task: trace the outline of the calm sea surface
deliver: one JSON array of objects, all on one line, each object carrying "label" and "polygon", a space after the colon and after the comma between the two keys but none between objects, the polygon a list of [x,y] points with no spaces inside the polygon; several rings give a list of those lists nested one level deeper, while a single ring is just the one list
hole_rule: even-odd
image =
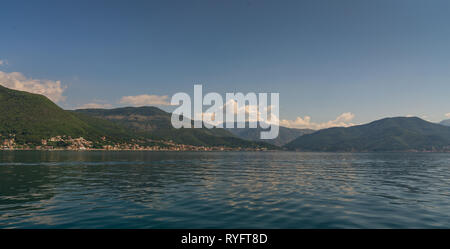
[{"label": "calm sea surface", "polygon": [[450,154],[426,153],[328,153],[264,152],[40,152],[14,152],[2,151],[0,155],[0,228],[450,228]]}]

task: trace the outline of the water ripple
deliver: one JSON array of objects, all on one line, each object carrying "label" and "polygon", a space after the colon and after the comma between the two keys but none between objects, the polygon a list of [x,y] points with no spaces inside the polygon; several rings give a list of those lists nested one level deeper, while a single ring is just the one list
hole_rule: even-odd
[{"label": "water ripple", "polygon": [[12,152],[0,152],[0,228],[235,228],[450,228],[450,154],[428,153],[355,153],[233,152],[46,152]]}]

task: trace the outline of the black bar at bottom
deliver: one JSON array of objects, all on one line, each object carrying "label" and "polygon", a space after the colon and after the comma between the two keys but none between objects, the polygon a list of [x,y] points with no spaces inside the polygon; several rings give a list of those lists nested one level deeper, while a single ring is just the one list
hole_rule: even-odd
[{"label": "black bar at bottom", "polygon": [[310,248],[310,245],[322,247],[349,246],[357,246],[363,248],[368,246],[377,247],[415,245],[426,242],[429,246],[434,243],[445,243],[447,238],[450,234],[449,230],[306,230],[284,229],[269,230],[265,229],[214,229],[210,230],[204,229],[185,229],[165,230],[160,230],[0,230],[0,239],[4,242],[12,240],[18,246],[23,243],[28,243],[34,246],[39,245],[53,245],[77,247],[112,245],[129,248],[135,247],[146,248],[289,248]]}]

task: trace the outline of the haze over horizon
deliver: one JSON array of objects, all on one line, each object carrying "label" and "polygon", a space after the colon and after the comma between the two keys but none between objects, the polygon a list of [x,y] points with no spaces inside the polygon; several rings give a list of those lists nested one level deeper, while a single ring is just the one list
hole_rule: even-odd
[{"label": "haze over horizon", "polygon": [[435,1],[431,4],[420,0],[400,1],[378,1],[170,1],[158,2],[138,1],[130,3],[115,1],[78,1],[74,2],[52,1],[18,1],[3,3],[0,12],[0,24],[2,31],[0,42],[0,84],[10,88],[43,94],[65,109],[92,107],[110,108],[124,106],[154,105],[169,111],[170,95],[179,92],[192,93],[194,84],[203,84],[204,92],[280,92],[281,125],[315,129],[364,123],[385,117],[400,116],[417,116],[435,123],[450,117],[450,104],[448,100],[450,73],[450,30],[449,1]]}]

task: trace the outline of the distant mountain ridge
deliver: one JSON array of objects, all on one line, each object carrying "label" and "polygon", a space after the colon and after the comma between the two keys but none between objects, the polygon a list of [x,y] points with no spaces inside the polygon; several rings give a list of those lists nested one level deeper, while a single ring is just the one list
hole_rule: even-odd
[{"label": "distant mountain ridge", "polygon": [[349,127],[347,128],[331,128],[318,131],[314,133],[302,136],[287,144],[285,147],[291,150],[306,151],[328,151],[332,152],[337,151],[431,151],[450,151],[450,128],[439,124],[431,123],[416,117],[397,117],[395,118],[387,118],[375,121],[368,124]]},{"label": "distant mountain ridge", "polygon": [[448,120],[444,120],[440,122],[440,124],[446,126],[450,126],[450,119],[446,119]]},{"label": "distant mountain ridge", "polygon": [[235,135],[243,139],[254,141],[261,141],[269,143],[278,146],[283,146],[288,143],[303,135],[308,134],[315,132],[315,130],[309,129],[300,129],[290,128],[279,126],[279,134],[277,138],[273,139],[260,139],[260,135],[262,131],[266,131],[269,129],[263,129],[258,124],[257,128],[249,128],[249,122],[245,122],[245,128],[237,128],[237,125],[235,124],[234,128],[225,128],[229,131]]}]

